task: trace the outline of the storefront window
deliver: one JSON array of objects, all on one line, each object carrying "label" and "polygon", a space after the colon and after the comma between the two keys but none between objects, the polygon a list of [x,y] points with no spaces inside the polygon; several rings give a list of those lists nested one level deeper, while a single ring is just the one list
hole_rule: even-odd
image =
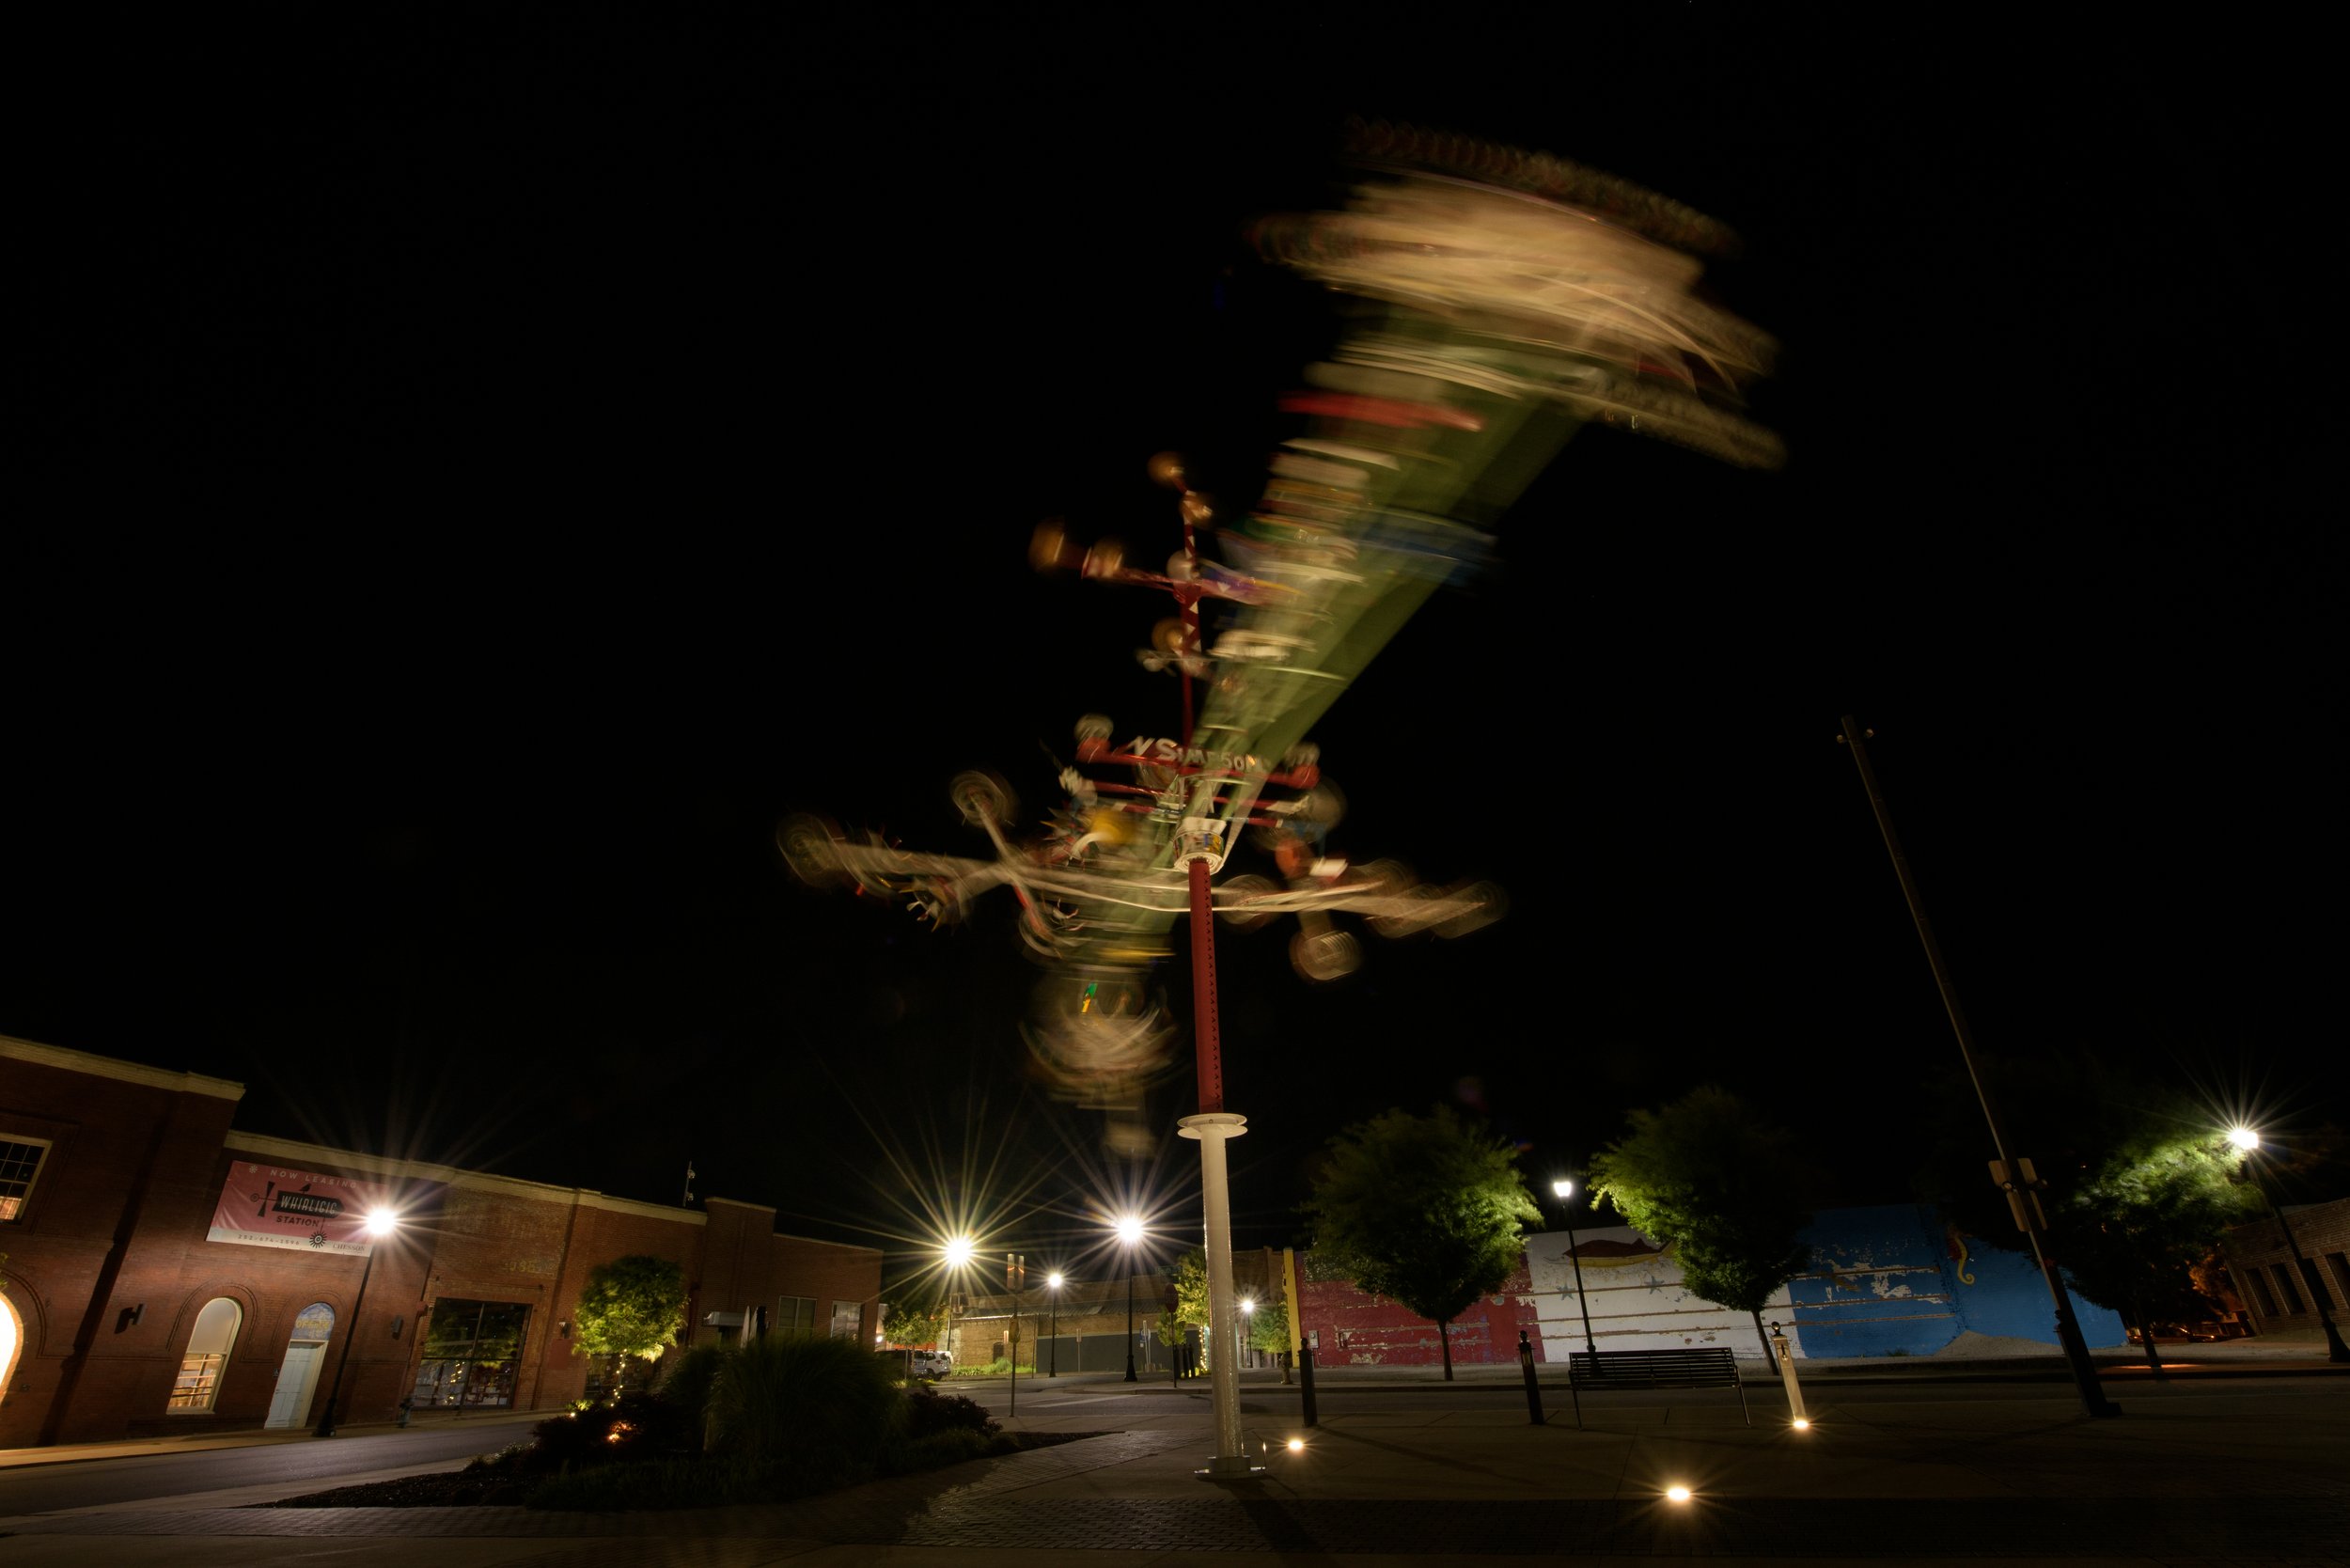
[{"label": "storefront window", "polygon": [[242,1319],[241,1308],[228,1298],[213,1298],[199,1312],[166,1406],[172,1411],[199,1412],[212,1410]]}]

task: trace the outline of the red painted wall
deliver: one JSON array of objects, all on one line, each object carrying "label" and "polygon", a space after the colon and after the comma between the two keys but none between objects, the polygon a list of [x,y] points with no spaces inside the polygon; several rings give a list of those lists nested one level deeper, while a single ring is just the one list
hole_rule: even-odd
[{"label": "red painted wall", "polygon": [[[1442,1366],[1438,1325],[1392,1301],[1369,1294],[1344,1280],[1319,1280],[1308,1278],[1307,1259],[1300,1256],[1300,1334],[1319,1334],[1316,1366]],[[1454,1365],[1516,1364],[1518,1333],[1525,1330],[1538,1360],[1543,1359],[1542,1336],[1528,1271],[1522,1262],[1499,1289],[1473,1301],[1449,1326],[1450,1354]]]}]

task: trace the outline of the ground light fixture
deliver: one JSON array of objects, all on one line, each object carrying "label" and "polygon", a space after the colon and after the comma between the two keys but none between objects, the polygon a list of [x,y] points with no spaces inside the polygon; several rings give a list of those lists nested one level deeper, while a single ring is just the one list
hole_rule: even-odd
[{"label": "ground light fixture", "polygon": [[1688,1486],[1677,1483],[1667,1487],[1665,1494],[1667,1498],[1675,1504],[1684,1504],[1691,1500],[1693,1494]]},{"label": "ground light fixture", "polygon": [[1808,1418],[1794,1418],[1792,1423],[1794,1430],[1800,1432],[1808,1432],[1810,1428],[1811,1424]]},{"label": "ground light fixture", "polygon": [[1286,1449],[1292,1453],[1298,1453],[1303,1451],[1306,1446],[1304,1440],[1300,1437],[1292,1436],[1287,1440]]}]

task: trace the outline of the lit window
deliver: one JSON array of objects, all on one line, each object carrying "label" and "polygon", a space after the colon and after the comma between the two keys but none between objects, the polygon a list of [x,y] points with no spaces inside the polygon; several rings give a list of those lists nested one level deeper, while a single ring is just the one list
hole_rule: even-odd
[{"label": "lit window", "polygon": [[50,1146],[48,1140],[23,1137],[11,1137],[0,1139],[0,1222],[16,1220],[24,1210]]},{"label": "lit window", "polygon": [[862,1303],[852,1301],[834,1301],[829,1326],[830,1338],[861,1339],[863,1334]]},{"label": "lit window", "polygon": [[241,1308],[228,1298],[213,1298],[199,1313],[166,1405],[171,1410],[195,1412],[212,1410],[242,1319]]}]

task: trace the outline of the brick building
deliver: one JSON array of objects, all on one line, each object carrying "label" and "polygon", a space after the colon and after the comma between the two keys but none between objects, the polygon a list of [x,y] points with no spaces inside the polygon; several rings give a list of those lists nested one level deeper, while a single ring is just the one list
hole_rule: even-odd
[{"label": "brick building", "polygon": [[2285,1233],[2274,1216],[2235,1227],[2223,1236],[2221,1246],[2239,1296],[2250,1313],[2256,1332],[2265,1335],[2320,1332],[2317,1308],[2321,1302],[2344,1332],[2350,1332],[2350,1198],[2326,1202],[2285,1206],[2284,1213],[2302,1259],[2297,1269]]},{"label": "brick building", "polygon": [[[310,1425],[342,1366],[338,1414],[346,1421],[388,1419],[401,1403],[556,1409],[581,1396],[600,1370],[570,1342],[576,1301],[592,1269],[621,1255],[650,1254],[681,1264],[690,1286],[687,1337],[731,1333],[746,1313],[765,1312],[769,1329],[872,1338],[878,1327],[881,1252],[775,1233],[773,1208],[714,1197],[692,1210],[267,1137],[233,1127],[241,1085],[0,1037],[0,1448],[170,1432]],[[362,1220],[378,1207],[400,1215],[390,1234],[370,1238]]]}]

